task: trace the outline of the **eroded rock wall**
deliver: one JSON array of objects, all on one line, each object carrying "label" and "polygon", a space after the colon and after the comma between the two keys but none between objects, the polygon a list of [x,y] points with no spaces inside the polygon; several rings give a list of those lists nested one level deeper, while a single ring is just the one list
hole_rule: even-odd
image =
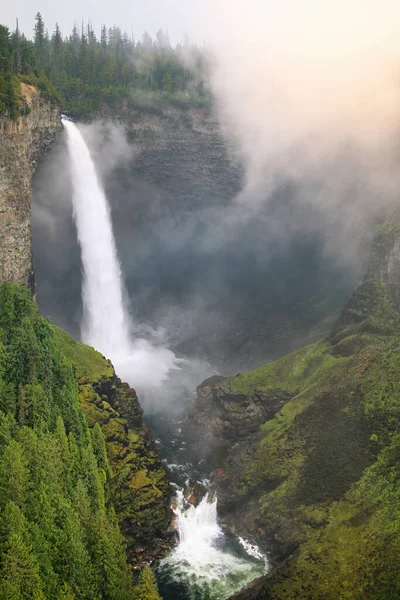
[{"label": "eroded rock wall", "polygon": [[34,289],[31,230],[32,176],[39,161],[52,145],[61,126],[61,112],[59,107],[52,105],[50,101],[43,99],[34,87],[22,83],[22,88],[31,112],[15,121],[5,117],[0,117],[0,282],[7,280],[17,284],[28,285]]}]

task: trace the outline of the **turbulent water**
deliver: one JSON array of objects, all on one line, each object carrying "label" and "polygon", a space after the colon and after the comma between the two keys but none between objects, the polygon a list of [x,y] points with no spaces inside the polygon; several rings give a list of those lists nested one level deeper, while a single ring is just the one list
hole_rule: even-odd
[{"label": "turbulent water", "polygon": [[83,271],[82,295],[84,310],[82,325],[82,340],[101,351],[106,357],[111,359],[119,375],[142,391],[158,388],[167,378],[170,370],[178,368],[177,360],[171,351],[163,347],[155,347],[146,340],[139,338],[134,339],[132,322],[124,303],[123,283],[112,228],[108,203],[88,148],[78,127],[72,122],[64,119],[63,123],[68,135],[68,148],[70,157],[73,191],[73,210],[81,252]]},{"label": "turbulent water", "polygon": [[196,508],[185,501],[183,490],[177,492],[175,513],[180,542],[176,549],[159,564],[158,571],[162,595],[166,599],[215,600],[224,600],[267,571],[269,567],[268,560],[257,548],[241,538],[226,535],[218,524],[217,515],[217,498],[211,499],[207,492]]},{"label": "turbulent water", "polygon": [[[209,491],[210,483],[207,478],[211,467],[203,460],[199,461],[191,447],[191,440],[187,436],[184,415],[180,417],[166,417],[157,420],[154,416],[149,419],[149,424],[156,438],[158,449],[171,480],[177,489],[173,506],[179,544],[170,554],[158,564],[156,570],[161,594],[164,600],[224,600],[247,585],[251,581],[270,570],[268,557],[250,542],[223,530],[218,523],[217,506],[217,497]],[[201,500],[195,507],[186,498]]]}]

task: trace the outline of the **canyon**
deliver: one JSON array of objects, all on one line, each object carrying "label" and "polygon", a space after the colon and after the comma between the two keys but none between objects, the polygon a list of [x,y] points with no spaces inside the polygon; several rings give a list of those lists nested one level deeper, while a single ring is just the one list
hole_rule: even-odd
[{"label": "canyon", "polygon": [[[366,241],[363,260],[351,272],[318,254],[319,239],[290,241],[289,248],[272,251],[258,231],[243,227],[241,238],[212,249],[208,245],[230,200],[244,182],[240,158],[224,140],[215,118],[202,107],[183,111],[171,105],[158,112],[120,107],[118,112],[100,111],[82,131],[93,151],[110,204],[117,249],[126,273],[126,291],[142,323],[164,327],[169,345],[178,357],[207,362],[211,376],[198,386],[196,399],[188,389],[184,395],[184,417],[177,423],[185,444],[210,478],[209,493],[217,494],[219,526],[226,532],[257,543],[273,568],[233,598],[289,600],[300,597],[387,600],[397,597],[398,484],[396,474],[399,448],[398,417],[400,294],[399,213],[383,215],[370,250]],[[46,153],[52,149],[34,179],[33,242],[38,303],[42,312],[77,338],[82,315],[80,259],[69,198],[71,192],[67,174],[58,168],[65,158],[64,143],[59,109],[41,98],[33,88],[23,88],[32,111],[14,122],[1,117],[0,227],[1,279],[35,290],[30,227],[33,170]],[[129,565],[138,568],[165,555],[175,543],[168,468],[149,432],[135,389],[120,380],[109,360],[88,346],[81,345],[58,327],[52,326],[55,345],[73,369],[79,391],[80,406],[90,429],[101,428],[113,477],[105,475],[110,497],[127,544]],[[166,402],[154,402],[161,421],[175,412]],[[272,217],[283,209],[277,198],[270,208]],[[106,155],[112,148],[121,159],[111,164]],[[267,260],[258,265],[253,258],[266,252]],[[208,520],[215,526],[216,506],[210,502],[214,512]],[[194,503],[211,512],[200,497]],[[179,223],[186,232],[179,240]],[[236,273],[248,271],[239,282]]]}]

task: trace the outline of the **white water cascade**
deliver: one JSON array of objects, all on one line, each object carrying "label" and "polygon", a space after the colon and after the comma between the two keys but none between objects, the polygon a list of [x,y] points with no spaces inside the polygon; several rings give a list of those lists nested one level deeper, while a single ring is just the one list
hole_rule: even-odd
[{"label": "white water cascade", "polygon": [[268,561],[258,548],[235,536],[236,549],[228,545],[226,536],[217,521],[217,498],[211,499],[207,493],[197,506],[189,505],[185,500],[183,491],[177,491],[175,512],[180,542],[176,549],[166,558],[161,561],[159,569],[162,578],[181,583],[185,589],[187,597],[195,599],[205,598],[215,600],[223,600],[243,587],[269,569]]},{"label": "white water cascade", "polygon": [[83,268],[83,278],[82,293],[84,314],[82,325],[82,339],[111,359],[119,376],[143,392],[159,387],[167,378],[170,371],[179,368],[174,354],[166,348],[154,346],[144,339],[133,339],[132,323],[124,304],[123,284],[111,222],[109,206],[88,148],[78,127],[71,121],[63,119],[63,123],[68,135],[68,148],[70,157],[73,189],[73,210],[81,252]]}]

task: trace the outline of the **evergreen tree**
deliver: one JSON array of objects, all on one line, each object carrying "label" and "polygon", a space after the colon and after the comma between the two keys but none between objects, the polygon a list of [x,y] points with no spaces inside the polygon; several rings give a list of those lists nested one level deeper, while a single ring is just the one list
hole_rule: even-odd
[{"label": "evergreen tree", "polygon": [[40,12],[37,12],[35,19],[34,34],[34,38],[36,61],[36,67],[39,71],[44,68],[45,50],[46,37],[45,30],[45,26]]},{"label": "evergreen tree", "polygon": [[10,35],[9,28],[0,24],[0,73],[4,73],[10,70],[11,66],[10,41]]},{"label": "evergreen tree", "polygon": [[149,566],[145,566],[141,572],[139,578],[138,582],[134,589],[134,596],[135,600],[162,600],[158,592],[157,582],[153,572]]},{"label": "evergreen tree", "polygon": [[21,508],[25,506],[30,488],[31,481],[27,458],[25,457],[22,446],[16,441],[12,439],[5,449],[0,460],[0,503],[3,505],[12,500],[14,504]]},{"label": "evergreen tree", "polygon": [[99,468],[103,471],[105,479],[109,478],[113,475],[107,459],[105,441],[104,435],[98,423],[97,422],[91,431],[91,436],[93,449]]},{"label": "evergreen tree", "polygon": [[0,522],[0,529],[2,542],[0,558],[0,581],[6,583],[3,587],[3,594],[8,588],[8,593],[12,592],[12,596],[26,600],[45,600],[42,590],[42,583],[39,574],[39,569],[30,544],[30,538],[26,520],[17,505],[10,501],[6,506]]}]

